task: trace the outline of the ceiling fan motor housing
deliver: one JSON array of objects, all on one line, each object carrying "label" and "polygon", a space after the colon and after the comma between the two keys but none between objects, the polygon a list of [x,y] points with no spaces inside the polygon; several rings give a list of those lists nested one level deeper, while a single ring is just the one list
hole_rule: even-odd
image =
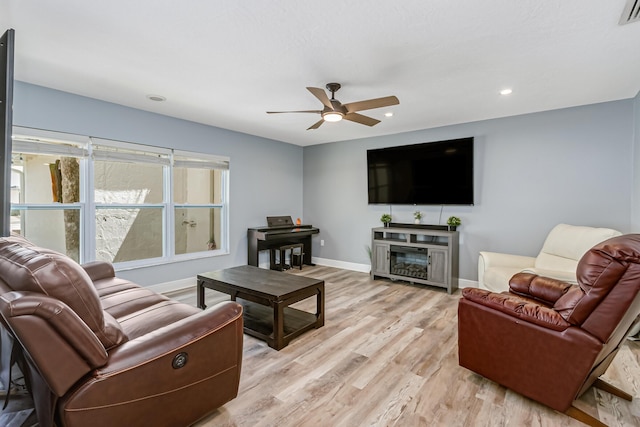
[{"label": "ceiling fan motor housing", "polygon": [[334,98],[334,93],[338,91],[341,87],[342,86],[338,83],[330,83],[326,84],[326,89],[329,90],[332,94],[332,98]]}]

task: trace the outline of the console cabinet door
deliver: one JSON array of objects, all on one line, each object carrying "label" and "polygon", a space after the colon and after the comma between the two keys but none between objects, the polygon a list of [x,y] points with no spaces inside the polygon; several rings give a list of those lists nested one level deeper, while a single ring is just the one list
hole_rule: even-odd
[{"label": "console cabinet door", "polygon": [[428,253],[428,280],[432,282],[441,284],[447,287],[448,269],[448,251],[445,249],[433,249],[429,248]]},{"label": "console cabinet door", "polygon": [[375,263],[372,266],[372,272],[374,275],[379,274],[389,274],[390,269],[389,266],[390,249],[390,245],[385,243],[374,243],[373,248],[373,252],[372,261]]}]

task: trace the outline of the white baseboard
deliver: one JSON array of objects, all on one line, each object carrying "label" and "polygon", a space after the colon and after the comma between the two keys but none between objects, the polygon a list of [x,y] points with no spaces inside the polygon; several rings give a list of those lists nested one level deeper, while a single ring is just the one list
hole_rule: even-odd
[{"label": "white baseboard", "polygon": [[180,279],[178,280],[151,285],[145,286],[157,293],[165,294],[191,288],[195,288],[196,284],[196,280],[195,276],[190,278]]},{"label": "white baseboard", "polygon": [[465,288],[477,288],[478,286],[478,282],[476,281],[465,279],[459,279],[458,284],[460,289]]}]

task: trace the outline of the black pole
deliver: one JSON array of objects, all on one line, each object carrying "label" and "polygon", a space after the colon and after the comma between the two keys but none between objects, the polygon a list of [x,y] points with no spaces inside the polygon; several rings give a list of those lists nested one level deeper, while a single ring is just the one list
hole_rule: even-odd
[{"label": "black pole", "polygon": [[11,179],[12,130],[12,118],[13,96],[15,31],[9,28],[0,39],[0,130],[1,134],[0,139],[0,175],[3,179],[0,183],[0,223],[2,226],[2,236],[10,236]]}]

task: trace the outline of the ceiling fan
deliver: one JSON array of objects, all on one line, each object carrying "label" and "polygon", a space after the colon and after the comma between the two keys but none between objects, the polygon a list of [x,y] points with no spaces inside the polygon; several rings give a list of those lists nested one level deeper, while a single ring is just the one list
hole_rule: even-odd
[{"label": "ceiling fan", "polygon": [[306,130],[316,129],[321,126],[324,121],[335,122],[344,119],[369,126],[373,126],[381,121],[367,116],[356,113],[360,111],[384,107],[400,104],[397,96],[391,96],[343,104],[339,101],[335,99],[335,92],[341,88],[340,83],[328,83],[325,88],[332,93],[330,99],[322,88],[306,87],[325,107],[321,110],[283,111],[267,111],[267,114],[290,113],[312,113],[321,114],[322,118]]}]

